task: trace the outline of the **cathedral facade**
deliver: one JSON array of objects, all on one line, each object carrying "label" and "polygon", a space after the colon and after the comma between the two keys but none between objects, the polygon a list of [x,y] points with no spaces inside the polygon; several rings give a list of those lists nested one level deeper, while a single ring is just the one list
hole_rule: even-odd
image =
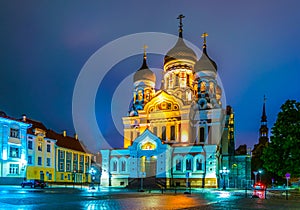
[{"label": "cathedral facade", "polygon": [[220,169],[230,169],[230,160],[234,153],[234,114],[231,107],[222,105],[222,89],[217,80],[217,64],[208,56],[206,41],[207,33],[203,33],[203,51],[199,60],[194,51],[186,45],[183,39],[182,16],[180,14],[179,34],[177,42],[173,48],[168,51],[163,60],[163,76],[160,89],[155,89],[156,76],[147,65],[147,56],[145,50],[141,67],[135,73],[133,79],[133,96],[127,116],[123,117],[124,133],[124,148],[120,149],[101,150],[102,160],[102,167],[101,186],[120,186],[152,188],[156,186],[164,187],[183,186],[216,188],[225,182],[226,174],[221,173]]}]

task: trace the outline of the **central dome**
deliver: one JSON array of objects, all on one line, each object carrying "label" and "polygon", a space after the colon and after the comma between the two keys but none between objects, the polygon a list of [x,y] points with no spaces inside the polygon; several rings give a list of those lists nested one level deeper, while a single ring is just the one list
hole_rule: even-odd
[{"label": "central dome", "polygon": [[179,37],[177,41],[177,42],[173,48],[169,50],[164,58],[164,64],[165,64],[173,60],[189,60],[195,62],[197,61],[197,57],[194,51],[186,45],[183,39],[184,38]]}]

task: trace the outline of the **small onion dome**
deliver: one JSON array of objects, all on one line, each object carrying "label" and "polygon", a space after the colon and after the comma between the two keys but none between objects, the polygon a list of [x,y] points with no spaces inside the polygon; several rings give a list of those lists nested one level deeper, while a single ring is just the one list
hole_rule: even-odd
[{"label": "small onion dome", "polygon": [[194,64],[197,60],[197,57],[194,51],[186,45],[182,37],[179,37],[174,47],[168,51],[164,58],[164,65],[169,62],[175,60],[189,60],[193,62]]},{"label": "small onion dome", "polygon": [[203,71],[211,71],[216,72],[217,70],[217,66],[215,62],[208,56],[206,48],[206,44],[204,44],[203,47],[203,52],[201,57],[195,64],[194,68],[195,72]]},{"label": "small onion dome", "polygon": [[147,58],[145,53],[144,52],[144,57],[142,66],[140,68],[134,75],[134,82],[141,81],[139,80],[146,81],[144,80],[150,81],[155,83],[156,82],[156,78],[155,74],[151,71],[147,65],[146,58]]}]

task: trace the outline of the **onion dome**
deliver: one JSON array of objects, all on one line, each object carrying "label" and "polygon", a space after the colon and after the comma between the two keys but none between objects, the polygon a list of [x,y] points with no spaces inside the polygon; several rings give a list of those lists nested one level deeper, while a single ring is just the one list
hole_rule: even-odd
[{"label": "onion dome", "polygon": [[147,58],[145,50],[144,51],[143,63],[142,65],[138,71],[134,74],[134,83],[141,80],[142,81],[150,81],[155,83],[156,82],[156,78],[155,74],[151,71],[147,65]]},{"label": "onion dome", "polygon": [[211,71],[216,72],[217,70],[217,66],[215,62],[209,57],[207,53],[206,40],[206,36],[208,36],[208,34],[207,33],[203,33],[202,36],[204,38],[203,47],[203,52],[201,57],[195,64],[194,68],[195,72],[204,71]]},{"label": "onion dome", "polygon": [[194,62],[198,61],[197,60],[197,57],[194,51],[186,45],[183,39],[183,31],[182,26],[183,26],[182,22],[182,18],[186,17],[181,14],[177,19],[180,19],[179,32],[179,36],[177,42],[173,48],[169,50],[164,58],[164,64],[165,64],[173,60],[190,60]]}]

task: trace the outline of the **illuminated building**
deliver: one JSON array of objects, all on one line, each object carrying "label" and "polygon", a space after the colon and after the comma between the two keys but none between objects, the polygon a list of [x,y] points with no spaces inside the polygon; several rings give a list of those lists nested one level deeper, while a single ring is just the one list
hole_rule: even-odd
[{"label": "illuminated building", "polygon": [[183,39],[182,19],[184,15],[180,15],[179,36],[175,46],[167,52],[164,58],[163,69],[163,77],[160,89],[155,90],[156,77],[147,64],[147,56],[145,50],[141,68],[134,74],[133,83],[133,98],[129,110],[128,116],[123,117],[124,133],[124,149],[101,150],[102,158],[102,172],[101,183],[105,186],[124,186],[133,187],[142,186],[150,188],[161,186],[165,187],[190,185],[194,187],[218,187],[220,179],[219,169],[225,167],[230,168],[231,158],[234,154],[234,113],[229,105],[225,110],[222,106],[222,90],[217,78],[217,65],[208,55],[206,41],[207,33],[203,33],[203,51],[199,61],[193,50],[186,45]]},{"label": "illuminated building", "polygon": [[89,171],[91,167],[91,159],[92,155],[86,152],[78,139],[76,134],[74,137],[67,136],[66,131],[63,131],[62,134],[57,133],[52,130],[46,128],[44,124],[38,121],[30,119],[24,115],[20,122],[30,125],[27,130],[27,137],[24,144],[25,150],[24,157],[27,164],[25,168],[25,172],[23,178],[30,179],[38,179],[43,180],[49,183],[73,183],[71,184],[91,182]]},{"label": "illuminated building", "polygon": [[30,124],[21,121],[8,116],[4,112],[0,111],[0,184],[17,184],[21,183],[26,176],[27,158],[26,133],[28,127],[29,129]]},{"label": "illuminated building", "polygon": [[23,115],[22,121],[31,124],[31,127],[27,131],[27,166],[26,179],[38,179],[46,181],[51,182],[55,181],[55,146],[56,140],[47,137],[47,128],[40,122],[27,118],[26,115]]}]

